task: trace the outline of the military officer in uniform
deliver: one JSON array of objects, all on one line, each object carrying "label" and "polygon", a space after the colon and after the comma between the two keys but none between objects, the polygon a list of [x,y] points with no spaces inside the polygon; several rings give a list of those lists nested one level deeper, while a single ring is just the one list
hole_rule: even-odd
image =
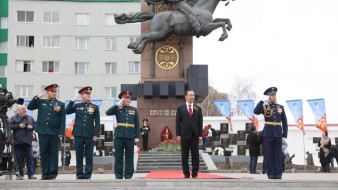
[{"label": "military officer in uniform", "polygon": [[[130,104],[132,93],[129,91],[124,91],[119,94],[119,98],[122,99],[121,101],[107,110],[106,113],[108,115],[116,115],[117,122],[117,126],[114,130],[114,135],[115,139],[114,143],[115,149],[115,173],[116,179],[131,179],[133,175],[134,170],[134,166],[133,162],[134,158],[134,143],[139,141],[140,132],[139,117],[137,109],[134,107],[130,106]],[[125,154],[125,170],[123,173],[123,154]]]},{"label": "military officer in uniform", "polygon": [[[68,104],[66,110],[66,114],[70,114],[75,113],[75,121],[73,129],[73,135],[75,140],[76,160],[76,166],[77,170],[76,175],[77,179],[90,179],[92,174],[93,166],[93,155],[94,141],[97,141],[99,136],[100,116],[98,105],[91,102],[90,103],[92,87],[88,86],[78,91],[79,95],[75,96],[73,100]],[[83,171],[83,152],[85,152],[86,162],[86,168],[84,173]],[[79,97],[80,95],[82,99],[82,103],[74,103]]]},{"label": "military officer in uniform", "polygon": [[265,121],[265,125],[263,130],[262,135],[264,139],[265,147],[265,157],[266,161],[267,175],[269,179],[282,179],[282,138],[287,138],[288,131],[288,127],[287,120],[284,107],[276,103],[276,97],[277,87],[271,87],[266,90],[263,94],[268,96],[269,102],[266,106],[262,100],[257,104],[254,110],[254,114],[264,114]]},{"label": "military officer in uniform", "polygon": [[[41,179],[46,180],[56,179],[58,172],[58,151],[60,140],[65,134],[65,106],[64,102],[56,99],[58,84],[53,84],[44,88],[45,92],[41,94],[34,97],[30,102],[27,108],[31,110],[39,109],[38,110],[37,122],[35,131],[38,133],[40,152],[42,170],[42,174]],[[48,99],[42,99],[42,95],[48,94]]]}]

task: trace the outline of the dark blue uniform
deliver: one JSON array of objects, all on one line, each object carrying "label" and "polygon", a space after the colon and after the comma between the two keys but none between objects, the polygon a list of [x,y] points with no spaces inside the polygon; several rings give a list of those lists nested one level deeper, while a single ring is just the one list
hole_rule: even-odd
[{"label": "dark blue uniform", "polygon": [[286,119],[285,110],[283,106],[275,103],[270,103],[265,106],[263,101],[260,101],[255,108],[254,111],[255,114],[264,114],[265,121],[265,125],[263,130],[262,135],[264,139],[265,147],[265,157],[266,161],[267,175],[269,179],[281,179],[282,175],[282,137],[287,138],[288,130],[287,117]]},{"label": "dark blue uniform", "polygon": [[[117,126],[114,132],[115,141],[114,139],[115,153],[115,175],[117,179],[122,179],[124,175],[125,179],[132,178],[134,171],[134,162],[133,164],[134,156],[134,142],[136,138],[139,138],[140,134],[139,116],[136,107],[121,105],[123,106],[114,106],[108,109],[106,112],[107,115],[116,115],[117,122]],[[125,171],[123,174],[123,154],[125,154]]]},{"label": "dark blue uniform", "polygon": [[[94,146],[93,139],[94,136],[99,137],[100,115],[98,105],[90,102],[83,102],[74,104],[72,100],[67,106],[66,110],[66,114],[70,114],[75,113],[75,121],[72,134],[73,134],[75,140],[76,158],[76,163],[77,171],[76,175],[78,179],[87,179],[91,177],[93,166],[93,150]],[[86,168],[84,173],[83,171],[83,154],[85,148],[86,162]]]},{"label": "dark blue uniform", "polygon": [[52,179],[57,177],[58,171],[58,152],[60,140],[58,135],[65,135],[65,107],[64,102],[60,101],[56,99],[39,99],[36,95],[30,102],[27,107],[29,110],[33,110],[38,109],[38,116],[36,125],[35,130],[38,133],[40,150],[41,161],[42,171],[42,179]]}]

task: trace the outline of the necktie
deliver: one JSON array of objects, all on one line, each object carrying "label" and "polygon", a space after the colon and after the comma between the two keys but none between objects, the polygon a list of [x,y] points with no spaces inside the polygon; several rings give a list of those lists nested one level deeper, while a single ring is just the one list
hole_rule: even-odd
[{"label": "necktie", "polygon": [[191,119],[192,115],[192,112],[191,105],[187,105],[189,106],[189,116]]}]

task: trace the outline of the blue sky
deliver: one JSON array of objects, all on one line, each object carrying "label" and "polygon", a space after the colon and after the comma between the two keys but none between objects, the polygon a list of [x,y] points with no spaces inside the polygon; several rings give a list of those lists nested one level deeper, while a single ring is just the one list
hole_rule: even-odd
[{"label": "blue sky", "polygon": [[[314,124],[314,118],[306,99],[324,98],[326,103],[328,123],[338,123],[338,71],[337,67],[338,61],[338,0],[332,0],[238,0],[230,2],[230,6],[224,6],[223,1],[219,4],[213,18],[230,18],[234,28],[229,33],[229,37],[223,42],[219,42],[218,39],[222,32],[221,28],[206,37],[194,38],[194,64],[209,64],[209,84],[222,92],[230,92],[235,76],[255,79],[255,90],[258,95],[258,100],[267,98],[263,95],[264,90],[271,86],[276,86],[279,90],[277,97],[280,104],[286,105],[285,100],[303,99],[304,115],[304,124]],[[287,108],[289,122],[293,124],[293,118]]]}]

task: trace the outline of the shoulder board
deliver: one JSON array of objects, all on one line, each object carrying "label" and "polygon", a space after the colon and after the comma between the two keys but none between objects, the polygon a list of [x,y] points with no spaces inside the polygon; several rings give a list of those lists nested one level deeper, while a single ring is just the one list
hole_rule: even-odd
[{"label": "shoulder board", "polygon": [[57,99],[55,100],[59,100],[57,101],[64,103],[64,101]]},{"label": "shoulder board", "polygon": [[98,105],[97,103],[91,102],[91,104]]}]

